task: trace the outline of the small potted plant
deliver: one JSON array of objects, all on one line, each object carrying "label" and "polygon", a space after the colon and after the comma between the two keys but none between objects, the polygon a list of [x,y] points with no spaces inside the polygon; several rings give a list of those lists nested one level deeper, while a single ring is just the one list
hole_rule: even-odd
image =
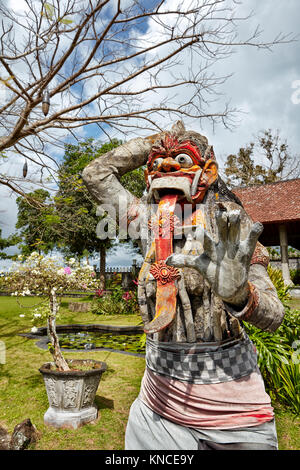
[{"label": "small potted plant", "polygon": [[106,364],[100,361],[90,360],[66,360],[61,351],[56,330],[56,320],[59,309],[59,298],[65,291],[75,289],[85,289],[98,288],[93,268],[86,264],[82,266],[73,259],[69,260],[69,266],[63,267],[56,258],[49,258],[34,252],[25,259],[21,256],[18,257],[18,262],[14,263],[9,273],[4,279],[5,288],[17,297],[32,295],[40,297],[42,302],[48,302],[43,308],[44,315],[46,311],[48,335],[51,343],[49,349],[53,357],[53,362],[44,363],[39,370],[43,376],[50,405],[44,416],[44,422],[55,427],[76,428],[86,423],[94,420],[97,416],[97,409],[94,403],[95,396],[102,374],[106,369]]}]

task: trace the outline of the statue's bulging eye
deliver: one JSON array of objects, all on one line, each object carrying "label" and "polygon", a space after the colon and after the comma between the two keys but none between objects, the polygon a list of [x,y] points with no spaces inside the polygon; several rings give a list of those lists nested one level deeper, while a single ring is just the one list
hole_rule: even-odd
[{"label": "statue's bulging eye", "polygon": [[185,168],[189,168],[189,167],[193,166],[193,161],[191,157],[186,154],[180,154],[176,156],[175,159],[181,166],[181,167]]},{"label": "statue's bulging eye", "polygon": [[153,163],[152,167],[152,171],[153,169],[154,171],[158,169],[159,165],[163,162],[163,158],[157,158]]}]

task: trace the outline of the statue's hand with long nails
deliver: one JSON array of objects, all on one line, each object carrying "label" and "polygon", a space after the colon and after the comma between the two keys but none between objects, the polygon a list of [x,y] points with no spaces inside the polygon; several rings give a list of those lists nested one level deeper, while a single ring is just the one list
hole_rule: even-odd
[{"label": "statue's hand with long nails", "polygon": [[241,241],[241,234],[240,225],[241,221],[240,212],[236,210],[232,211],[220,210],[216,215],[218,241],[214,241],[212,237],[204,228],[200,227],[195,231],[195,239],[202,240],[203,248],[203,253],[199,256],[179,254],[173,254],[166,259],[166,264],[179,268],[186,267],[196,269],[208,282],[215,293],[223,300],[234,305],[240,306],[246,303],[249,293],[249,284],[248,279],[252,256],[256,246],[258,238],[263,229],[262,223],[258,223],[253,224],[246,238]]}]

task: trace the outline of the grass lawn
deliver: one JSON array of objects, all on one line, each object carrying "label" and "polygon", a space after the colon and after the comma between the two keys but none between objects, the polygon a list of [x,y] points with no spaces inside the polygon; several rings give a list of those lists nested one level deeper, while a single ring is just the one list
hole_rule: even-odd
[{"label": "grass lawn", "polygon": [[[102,376],[96,397],[96,403],[99,409],[99,415],[97,420],[76,430],[58,430],[44,425],[43,416],[48,407],[48,402],[42,377],[38,370],[42,363],[50,361],[52,356],[46,351],[39,349],[33,340],[18,336],[19,333],[29,332],[31,325],[27,317],[29,309],[19,307],[15,298],[11,297],[0,297],[0,340],[6,343],[6,364],[0,364],[0,424],[12,433],[14,426],[29,417],[37,428],[40,435],[39,440],[35,446],[35,450],[124,450],[124,434],[130,406],[138,394],[145,365],[145,359],[122,354],[107,352],[73,352],[65,353],[65,358],[90,358],[105,361],[108,367],[107,372]],[[140,318],[134,315],[104,316],[96,316],[90,313],[81,313],[71,312],[67,309],[68,299],[64,299],[58,324],[83,323],[95,323],[119,325],[133,325],[140,324]],[[279,448],[283,450],[300,450],[300,442],[299,429],[300,419],[296,419],[289,411],[276,406],[276,418],[279,443]],[[37,299],[25,298],[21,302],[27,307],[35,303]],[[19,314],[26,314],[21,318]]]}]

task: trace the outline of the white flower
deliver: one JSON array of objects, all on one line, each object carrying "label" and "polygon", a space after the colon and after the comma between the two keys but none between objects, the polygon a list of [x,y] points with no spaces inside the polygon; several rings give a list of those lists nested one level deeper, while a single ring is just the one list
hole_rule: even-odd
[{"label": "white flower", "polygon": [[24,314],[20,314],[20,315],[18,316],[22,318],[26,316]]},{"label": "white flower", "polygon": [[62,268],[58,270],[57,273],[59,275],[64,275],[65,274],[64,269],[65,268]]},{"label": "white flower", "polygon": [[34,326],[34,327],[31,328],[31,332],[33,333],[37,333],[38,332],[38,328]]},{"label": "white flower", "polygon": [[34,317],[37,318],[41,317],[41,314],[40,313],[36,313],[35,312]]},{"label": "white flower", "polygon": [[69,261],[69,264],[72,265],[76,262],[75,258],[71,258]]}]

